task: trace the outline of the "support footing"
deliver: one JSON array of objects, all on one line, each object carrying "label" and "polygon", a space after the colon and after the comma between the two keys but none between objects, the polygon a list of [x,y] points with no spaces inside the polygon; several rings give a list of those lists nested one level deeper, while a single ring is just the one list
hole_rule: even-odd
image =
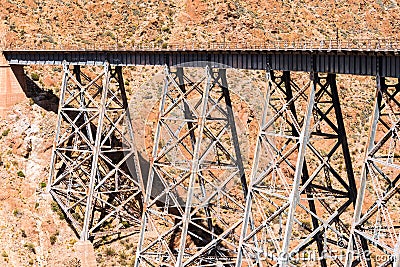
[{"label": "support footing", "polygon": [[77,257],[80,261],[80,266],[83,267],[97,267],[97,266],[94,249],[93,244],[89,241],[79,241],[75,244],[75,248],[77,253]]}]

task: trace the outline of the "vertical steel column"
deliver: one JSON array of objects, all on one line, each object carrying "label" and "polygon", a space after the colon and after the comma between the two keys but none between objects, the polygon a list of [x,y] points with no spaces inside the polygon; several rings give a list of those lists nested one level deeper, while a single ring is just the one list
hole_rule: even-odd
[{"label": "vertical steel column", "polygon": [[309,96],[309,100],[304,124],[301,133],[299,137],[299,150],[297,158],[296,168],[294,176],[293,188],[289,197],[289,201],[288,216],[285,230],[284,234],[283,245],[281,250],[281,254],[278,259],[278,265],[283,267],[288,265],[289,260],[289,243],[291,239],[293,223],[294,221],[294,215],[297,206],[300,199],[300,184],[303,168],[307,146],[308,141],[310,137],[310,127],[315,98],[316,89],[316,85],[318,77],[318,73],[311,73],[310,75],[312,82],[312,87]]},{"label": "vertical steel column", "polygon": [[211,70],[207,65],[206,70],[206,85],[205,89],[203,93],[201,110],[198,119],[198,128],[199,134],[196,140],[194,149],[189,181],[188,188],[188,192],[187,196],[185,209],[184,214],[182,217],[182,231],[180,243],[179,251],[177,259],[175,266],[178,267],[182,266],[183,262],[183,258],[186,253],[186,244],[189,224],[191,220],[192,202],[194,197],[193,195],[194,191],[195,181],[197,177],[200,166],[200,159],[201,147],[204,129],[206,120],[207,113],[208,100],[211,87]]},{"label": "vertical steel column", "polygon": [[214,71],[207,66],[205,75],[201,75],[193,81],[179,68],[174,72],[166,71],[166,79],[156,128],[145,204],[142,230],[137,252],[136,266],[160,265],[179,266],[213,266],[233,264],[236,256],[239,235],[237,231],[242,221],[245,189],[242,185],[245,179],[239,144],[231,101],[228,89],[225,70]]},{"label": "vertical steel column", "polygon": [[[189,130],[190,139],[193,151],[195,148],[196,140],[194,128],[191,119],[193,119],[193,115],[187,102],[184,103],[184,108],[185,118],[187,121],[187,126]],[[186,84],[185,78],[184,71],[183,67],[178,67],[176,71],[177,80],[181,90],[184,93],[186,93],[186,87],[187,85],[189,87],[193,85],[189,82],[189,84]],[[207,225],[209,230],[212,230],[212,223],[211,219],[210,210],[208,206],[204,206],[204,210],[207,220]],[[203,196],[207,195],[206,194],[206,190],[205,186],[204,181],[201,177],[199,181]]]},{"label": "vertical steel column", "polygon": [[387,84],[385,78],[377,75],[377,88],[374,112],[372,117],[369,140],[366,151],[365,159],[361,175],[360,190],[357,200],[352,231],[352,237],[348,245],[346,266],[399,266],[400,220],[398,209],[400,197],[399,193],[400,185],[400,156],[399,139],[400,117],[400,84]]},{"label": "vertical steel column", "polygon": [[[282,79],[284,82],[286,94],[286,100],[288,104],[291,113],[296,121],[298,121],[297,111],[296,110],[295,103],[290,101],[293,97],[293,94],[290,81],[290,71],[284,71],[283,74]],[[306,189],[308,201],[309,208],[312,213],[316,214],[316,207],[315,202],[312,195],[311,188],[307,187]],[[308,170],[306,163],[303,163],[303,168],[302,183],[304,183],[310,178]],[[318,237],[316,241],[317,242],[318,254],[321,258],[324,250],[322,240]],[[299,133],[298,133],[296,128],[293,123],[291,126],[292,130],[292,135],[295,137],[299,137]],[[316,228],[318,227],[318,220],[316,217],[312,217],[311,219],[313,227]],[[321,266],[326,267],[326,260],[322,258],[321,261]]]},{"label": "vertical steel column", "polygon": [[93,206],[94,190],[95,184],[100,181],[100,174],[98,168],[98,163],[100,151],[101,139],[102,132],[104,119],[106,110],[106,100],[108,91],[109,83],[109,65],[106,63],[104,67],[103,82],[103,86],[101,94],[101,99],[98,108],[98,123],[96,131],[96,135],[94,141],[94,145],[92,148],[92,165],[90,174],[88,190],[86,198],[86,206],[83,223],[83,228],[79,238],[84,241],[89,240],[89,234],[90,226],[92,219],[93,211],[94,207]]},{"label": "vertical steel column", "polygon": [[119,234],[125,232],[130,233],[137,230],[140,223],[141,205],[141,175],[128,108],[121,67],[111,68],[106,62],[101,72],[94,78],[90,78],[89,70],[82,71],[79,66],[74,66],[72,72],[69,65],[64,64],[64,73],[60,101],[57,130],[51,165],[48,189],[55,200],[60,206],[76,232],[80,235],[81,240],[98,240],[102,236]]}]

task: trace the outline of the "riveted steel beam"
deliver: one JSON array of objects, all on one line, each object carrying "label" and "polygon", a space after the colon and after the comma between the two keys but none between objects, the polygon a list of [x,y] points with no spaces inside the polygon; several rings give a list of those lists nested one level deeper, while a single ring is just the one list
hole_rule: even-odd
[{"label": "riveted steel beam", "polygon": [[[86,51],[82,50],[58,51],[35,50],[31,51],[2,51],[10,64],[27,65],[33,64],[48,65],[61,65],[63,61],[76,65],[103,65],[106,61],[113,65],[126,66],[149,65],[167,65],[172,66],[185,63],[190,63],[192,67],[204,67],[210,61],[240,69],[265,70],[269,65],[273,70],[292,71],[314,71],[322,73],[347,74],[375,76],[378,72],[377,61],[381,59],[380,75],[386,77],[400,77],[400,57],[397,50],[391,50],[381,51],[356,49],[348,50],[344,49],[323,51],[316,50],[312,51],[307,49],[281,50],[268,49],[264,50],[252,49],[212,50],[208,50],[169,50],[159,51],[155,50],[109,51]],[[313,60],[314,69],[310,68]]]}]

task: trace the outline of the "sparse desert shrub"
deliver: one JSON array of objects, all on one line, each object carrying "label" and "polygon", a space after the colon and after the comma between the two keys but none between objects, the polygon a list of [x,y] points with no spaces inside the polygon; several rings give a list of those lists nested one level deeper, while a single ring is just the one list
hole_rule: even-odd
[{"label": "sparse desert shrub", "polygon": [[75,258],[71,259],[71,260],[67,262],[65,266],[68,267],[81,267],[81,263],[79,259],[78,258]]},{"label": "sparse desert shrub", "polygon": [[130,226],[129,222],[125,221],[122,221],[121,224],[122,224],[124,228],[129,228]]},{"label": "sparse desert shrub", "polygon": [[114,256],[116,253],[114,249],[109,247],[108,246],[105,250],[105,255],[108,256]]},{"label": "sparse desert shrub", "polygon": [[25,176],[24,172],[20,170],[17,172],[18,177],[24,178]]},{"label": "sparse desert shrub", "polygon": [[55,235],[51,235],[50,237],[50,241],[51,245],[54,245],[55,244],[57,240],[57,236]]},{"label": "sparse desert shrub", "polygon": [[169,27],[168,26],[164,26],[164,28],[163,26],[161,30],[166,33],[171,34],[171,31]]},{"label": "sparse desert shrub", "polygon": [[51,204],[51,208],[53,212],[56,212],[61,220],[65,219],[65,216],[63,212],[59,206],[54,200]]},{"label": "sparse desert shrub", "polygon": [[13,211],[13,215],[16,217],[20,217],[23,213],[19,210],[18,209],[14,209]]},{"label": "sparse desert shrub", "polygon": [[8,135],[10,131],[10,129],[7,129],[2,132],[2,136],[4,137]]},{"label": "sparse desert shrub", "polygon": [[34,253],[36,253],[35,246],[33,243],[28,242],[24,244],[24,247],[28,249],[30,251]]},{"label": "sparse desert shrub", "polygon": [[107,31],[103,34],[106,36],[110,37],[111,39],[115,39],[115,37],[114,33],[110,31]]},{"label": "sparse desert shrub", "polygon": [[39,81],[39,75],[37,73],[33,72],[31,75],[31,79],[34,81]]},{"label": "sparse desert shrub", "polygon": [[127,253],[126,255],[124,251],[122,251],[119,255],[119,256],[121,260],[126,260],[127,258]]},{"label": "sparse desert shrub", "polygon": [[127,242],[125,245],[125,249],[128,250],[134,247],[134,243]]}]

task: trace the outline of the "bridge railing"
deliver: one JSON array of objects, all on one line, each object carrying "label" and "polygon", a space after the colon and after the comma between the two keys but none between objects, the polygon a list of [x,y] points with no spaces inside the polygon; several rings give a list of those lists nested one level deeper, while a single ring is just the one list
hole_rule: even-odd
[{"label": "bridge railing", "polygon": [[43,43],[39,45],[31,46],[23,46],[12,44],[3,45],[3,50],[65,50],[88,51],[100,50],[115,51],[129,51],[136,50],[145,51],[168,50],[244,50],[303,50],[308,51],[352,50],[375,51],[397,51],[400,47],[400,42],[396,39],[362,39],[346,40],[328,39],[329,40],[299,41],[285,41],[281,40],[277,41],[241,42],[211,42],[207,43],[195,42],[169,43],[158,44],[150,43],[140,43],[129,46],[113,45],[106,45],[87,44],[79,46],[77,45],[57,45],[49,43]]}]

